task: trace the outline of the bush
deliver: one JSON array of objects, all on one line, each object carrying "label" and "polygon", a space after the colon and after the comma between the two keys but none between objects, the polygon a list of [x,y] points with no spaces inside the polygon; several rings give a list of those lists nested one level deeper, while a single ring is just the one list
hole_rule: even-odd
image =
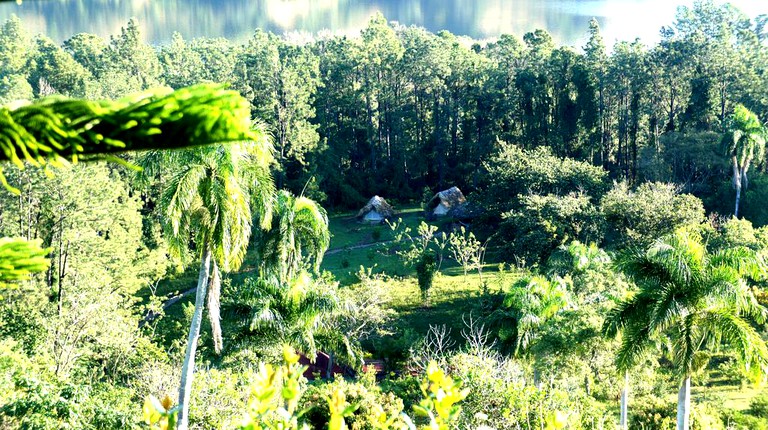
[{"label": "bush", "polygon": [[692,195],[679,193],[678,187],[672,184],[656,183],[644,183],[635,190],[631,190],[624,182],[616,185],[602,200],[600,205],[608,226],[606,239],[620,247],[631,244],[644,247],[659,237],[672,232],[680,227],[690,225],[697,225],[703,222],[705,218],[705,213],[702,201]]},{"label": "bush", "polygon": [[[676,425],[677,404],[657,397],[646,397],[633,400],[629,409],[630,416],[629,421],[632,428],[639,428],[647,430],[674,430]],[[708,403],[692,404],[691,421],[691,430],[721,430],[725,428],[718,408]]]},{"label": "bush", "polygon": [[750,406],[748,410],[748,413],[756,417],[768,419],[768,392],[763,392],[755,397],[750,401]]},{"label": "bush", "polygon": [[493,239],[501,248],[505,256],[514,255],[528,263],[536,264],[545,261],[560,246],[574,240],[586,243],[601,243],[603,236],[604,224],[602,216],[587,194],[574,194],[564,196],[550,195],[528,195],[520,198],[521,209],[511,211],[502,215],[504,219]]},{"label": "bush", "polygon": [[373,430],[378,428],[377,424],[382,412],[388,416],[398,416],[404,409],[403,401],[391,393],[385,393],[375,384],[375,373],[363,374],[360,382],[349,382],[343,379],[337,379],[330,383],[321,382],[315,385],[311,385],[302,397],[300,403],[306,411],[304,416],[312,428],[327,428],[330,417],[330,408],[328,403],[334,392],[340,391],[345,393],[347,402],[355,406],[355,410],[344,419],[350,430]]},{"label": "bush", "polygon": [[673,402],[666,401],[656,397],[641,398],[633,399],[632,405],[629,409],[629,421],[633,427],[649,430],[673,430],[676,425],[676,406]]},{"label": "bush", "polygon": [[421,292],[421,297],[424,304],[427,304],[429,299],[429,291],[431,290],[437,269],[437,265],[436,258],[433,252],[429,251],[426,251],[422,253],[415,266],[417,274],[418,285]]},{"label": "bush", "polygon": [[729,430],[768,430],[768,422],[764,419],[759,418],[739,411],[731,410],[727,410],[722,414],[722,419]]},{"label": "bush", "polygon": [[488,173],[484,179],[484,184],[476,195],[483,208],[494,216],[516,208],[517,196],[529,194],[550,194],[565,195],[575,192],[581,192],[597,200],[608,190],[607,171],[590,163],[568,158],[554,156],[548,148],[542,147],[530,150],[526,150],[514,145],[502,144],[500,152],[485,165]]}]

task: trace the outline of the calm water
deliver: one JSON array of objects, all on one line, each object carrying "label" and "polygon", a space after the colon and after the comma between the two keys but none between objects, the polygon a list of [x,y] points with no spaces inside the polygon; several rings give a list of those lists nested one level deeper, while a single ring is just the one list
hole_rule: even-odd
[{"label": "calm water", "polygon": [[[369,16],[379,10],[389,19],[408,25],[419,25],[433,31],[446,29],[454,33],[480,39],[507,33],[520,35],[538,28],[548,29],[559,43],[579,46],[583,44],[589,18],[598,18],[608,44],[616,40],[632,40],[639,36],[646,44],[657,41],[660,27],[672,23],[677,5],[691,5],[693,1],[671,0],[24,0],[21,5],[8,1],[0,2],[0,21],[15,14],[36,32],[42,32],[60,42],[79,32],[87,32],[105,36],[116,33],[132,16],[138,19],[149,42],[161,44],[169,41],[174,31],[179,31],[187,38],[206,36],[221,36],[244,42],[256,27],[282,33],[293,31],[315,33],[325,30],[348,34],[355,33],[365,26]],[[730,2],[751,16],[768,13],[768,0],[734,0]]]}]

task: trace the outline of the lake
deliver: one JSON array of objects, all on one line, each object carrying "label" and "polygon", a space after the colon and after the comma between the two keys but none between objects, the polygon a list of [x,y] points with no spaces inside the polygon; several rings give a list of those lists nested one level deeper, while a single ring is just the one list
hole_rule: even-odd
[{"label": "lake", "polygon": [[[44,33],[60,42],[79,32],[94,33],[104,37],[116,33],[132,17],[137,18],[148,41],[157,44],[168,43],[174,31],[179,31],[185,38],[222,36],[232,40],[244,42],[257,27],[277,33],[296,32],[316,33],[324,30],[353,35],[363,28],[373,12],[380,11],[389,19],[407,25],[418,25],[433,31],[445,30],[478,39],[492,38],[504,33],[522,35],[537,28],[547,29],[558,43],[579,46],[585,42],[588,21],[594,16],[600,22],[606,42],[610,45],[616,40],[634,40],[637,36],[647,43],[658,42],[660,26],[672,24],[676,7],[693,3],[676,0],[225,0],[26,0],[19,4],[9,1],[0,2],[0,19],[4,20],[14,14],[20,17],[28,28]],[[752,17],[768,12],[768,0],[736,0],[731,2]]]}]

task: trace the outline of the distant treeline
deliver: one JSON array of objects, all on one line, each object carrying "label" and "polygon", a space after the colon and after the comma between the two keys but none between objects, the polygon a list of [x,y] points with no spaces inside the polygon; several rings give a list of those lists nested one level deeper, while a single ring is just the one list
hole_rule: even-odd
[{"label": "distant treeline", "polygon": [[144,44],[134,20],[108,41],[91,34],[77,34],[59,46],[45,36],[31,37],[17,19],[8,20],[0,30],[0,102],[55,92],[76,97],[117,97],[132,91],[162,85],[178,88],[204,81],[228,82],[251,101],[255,118],[270,126],[279,163],[275,168],[277,184],[323,201],[329,207],[354,207],[376,193],[394,200],[418,200],[430,190],[456,185],[470,191],[479,187],[485,163],[504,141],[527,149],[548,146],[554,155],[579,159],[607,169],[610,178],[636,184],[648,179],[677,182],[701,197],[728,180],[728,165],[719,148],[717,137],[734,105],[741,103],[764,119],[768,117],[768,51],[765,15],[752,20],[734,7],[706,1],[679,10],[674,24],[661,30],[661,43],[648,49],[641,41],[619,42],[608,52],[595,19],[589,25],[589,41],[580,49],[556,46],[547,31],[537,30],[520,39],[506,34],[485,45],[444,31],[434,34],[417,27],[392,26],[382,15],[374,16],[359,37],[319,37],[309,42],[291,40],[257,30],[244,46],[220,38],[186,41],[178,34],[168,46],[152,47]]}]

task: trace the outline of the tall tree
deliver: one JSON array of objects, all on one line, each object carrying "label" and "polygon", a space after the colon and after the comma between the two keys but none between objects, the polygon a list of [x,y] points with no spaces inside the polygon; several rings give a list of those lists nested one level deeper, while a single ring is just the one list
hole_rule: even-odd
[{"label": "tall tree", "polygon": [[236,270],[242,262],[248,245],[254,218],[258,219],[264,228],[271,225],[271,203],[273,187],[268,165],[272,160],[271,146],[262,132],[261,140],[203,147],[178,152],[158,151],[145,154],[139,163],[145,167],[143,174],[151,178],[163,171],[168,172],[160,202],[166,238],[172,251],[179,257],[187,253],[190,241],[194,241],[196,253],[201,259],[194,311],[190,327],[180,385],[178,429],[188,429],[190,400],[196,350],[206,298],[216,351],[222,348],[219,320],[220,271]]},{"label": "tall tree", "polygon": [[0,26],[0,73],[0,102],[4,103],[21,99],[32,99],[33,91],[27,80],[28,74],[27,66],[35,54],[35,45],[28,32],[24,29],[20,20],[14,15]]},{"label": "tall tree", "polygon": [[273,206],[272,223],[268,230],[260,233],[257,246],[263,275],[275,274],[280,283],[287,283],[297,276],[302,269],[310,269],[317,271],[330,242],[330,234],[328,230],[328,218],[324,209],[312,200],[302,196],[296,197],[288,191],[282,190],[276,194]]},{"label": "tall tree", "polygon": [[604,328],[609,334],[622,333],[622,342],[617,355],[617,365],[623,371],[635,365],[654,340],[665,339],[670,346],[671,360],[681,381],[678,399],[677,430],[689,430],[690,420],[691,377],[709,362],[710,352],[722,348],[732,350],[740,356],[748,370],[762,372],[768,364],[768,346],[750,323],[750,319],[760,323],[765,321],[767,311],[758,302],[749,283],[764,271],[762,260],[752,251],[745,248],[731,248],[710,253],[699,237],[692,233],[679,231],[660,239],[646,250],[629,253],[618,264],[620,269],[634,280],[639,290],[635,295],[622,302],[608,314]]},{"label": "tall tree", "polygon": [[314,124],[315,110],[312,104],[319,84],[319,59],[305,46],[298,46],[282,40],[274,35],[258,30],[239,54],[236,70],[237,78],[236,84],[246,98],[250,99],[257,118],[269,125],[273,135],[278,164],[276,178],[278,188],[284,188],[289,178],[286,171],[292,162],[304,166],[306,154],[317,150],[320,143],[316,124]]},{"label": "tall tree", "polygon": [[201,82],[205,70],[204,65],[200,56],[183,38],[177,31],[173,33],[171,44],[162,48],[159,54],[159,60],[163,70],[162,78],[167,84],[173,88],[181,88]]},{"label": "tall tree", "polygon": [[63,42],[63,49],[69,53],[73,58],[90,72],[95,77],[100,77],[103,71],[106,66],[102,57],[103,53],[107,47],[107,42],[100,37],[92,34],[84,33],[80,33]]},{"label": "tall tree", "polygon": [[41,36],[37,42],[38,52],[35,63],[35,67],[31,69],[30,80],[32,85],[38,95],[47,95],[47,93],[52,92],[72,97],[82,98],[92,96],[92,75],[67,52],[54,44],[52,40]]},{"label": "tall tree", "polygon": [[768,131],[755,114],[742,105],[736,105],[727,127],[727,131],[723,137],[723,142],[727,155],[731,157],[731,161],[733,173],[732,181],[736,192],[734,216],[738,218],[741,194],[742,188],[746,189],[748,185],[748,172],[753,162],[758,163],[762,162],[765,157],[766,138],[768,140]]},{"label": "tall tree", "polygon": [[[592,119],[587,124],[598,124],[592,135],[592,147],[598,149],[597,154],[600,158],[599,161],[604,167],[609,154],[608,141],[610,133],[608,125],[606,121],[607,97],[606,90],[606,75],[608,63],[608,57],[604,40],[601,33],[599,23],[594,17],[589,23],[589,32],[590,36],[587,43],[583,48],[585,55],[585,61],[587,65],[589,81],[591,80],[596,90],[596,98],[597,108],[593,113],[596,118]],[[596,162],[593,155],[593,160],[590,161]],[[591,108],[590,105],[585,108]]]},{"label": "tall tree", "polygon": [[127,93],[159,86],[162,82],[161,75],[163,71],[155,51],[152,47],[145,43],[137,21],[131,18],[126,27],[121,28],[120,35],[112,36],[108,45],[103,52],[103,61],[106,66],[100,78],[103,94],[110,98],[124,97]]}]

